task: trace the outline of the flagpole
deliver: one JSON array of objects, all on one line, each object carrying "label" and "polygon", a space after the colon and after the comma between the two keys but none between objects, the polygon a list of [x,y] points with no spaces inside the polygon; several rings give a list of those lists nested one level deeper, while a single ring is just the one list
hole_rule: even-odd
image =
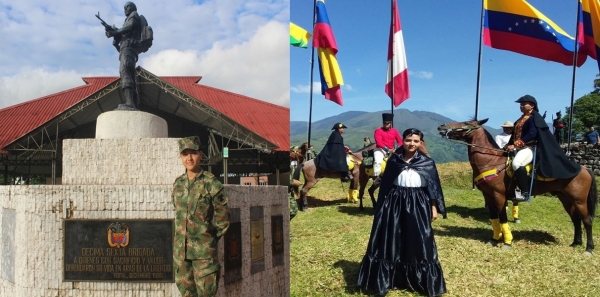
[{"label": "flagpole", "polygon": [[579,34],[579,27],[581,6],[581,1],[578,1],[577,9],[576,26],[575,43],[574,41],[575,49],[574,47],[573,61],[572,80],[570,104],[569,119],[568,144],[567,142],[567,153],[566,151],[567,156],[570,156],[571,152],[570,153],[573,117],[574,94],[575,82],[577,62],[577,58],[579,50],[579,40],[578,42]]},{"label": "flagpole", "polygon": [[477,73],[476,88],[476,94],[475,111],[474,120],[478,120],[479,95],[480,91],[480,83],[481,71],[482,49],[482,41],[484,22],[484,0],[482,1],[481,12],[481,22],[479,38],[479,42],[478,63]]},{"label": "flagpole", "polygon": [[[314,62],[314,46],[311,46],[310,76],[310,80],[309,84],[310,88],[309,103],[309,109],[308,132],[308,148],[310,148],[311,144],[311,133],[312,117],[312,113],[313,91],[313,84]],[[316,1],[318,0],[314,0],[313,7],[313,34],[316,21]]]},{"label": "flagpole", "polygon": [[[476,87],[476,93],[475,112],[474,119],[478,121],[479,94],[480,92],[481,63],[482,57],[482,41],[484,22],[484,15],[485,11],[484,6],[484,1],[486,0],[482,0],[481,11],[481,21],[479,39],[479,46],[477,70]],[[474,191],[475,187],[475,183],[474,178],[472,184],[472,188]],[[473,174],[474,176],[474,171]]]},{"label": "flagpole", "polygon": [[[394,109],[394,79],[393,75],[394,71],[393,72],[394,62],[394,55],[395,53],[393,49],[393,44],[392,45],[392,55],[390,63],[390,67],[391,91],[391,113],[393,117]],[[389,42],[394,43],[392,42],[394,42],[393,34],[395,33],[393,29],[394,29],[394,22],[395,18],[394,11],[393,7],[396,0],[391,0],[391,19],[390,36],[391,40]],[[393,126],[393,121],[392,123],[392,128]]]}]

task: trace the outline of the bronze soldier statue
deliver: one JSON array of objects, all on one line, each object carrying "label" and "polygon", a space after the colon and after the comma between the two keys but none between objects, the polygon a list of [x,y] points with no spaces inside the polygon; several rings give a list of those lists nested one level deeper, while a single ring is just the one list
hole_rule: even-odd
[{"label": "bronze soldier statue", "polygon": [[109,38],[114,37],[113,44],[119,53],[120,67],[119,67],[122,90],[125,98],[125,104],[119,104],[117,110],[138,110],[139,104],[139,100],[137,91],[136,70],[136,64],[140,52],[145,52],[140,43],[142,39],[142,24],[147,25],[144,18],[138,14],[136,5],[132,2],[127,2],[124,7],[124,12],[126,16],[125,22],[121,28],[107,25],[97,14],[96,17],[100,19],[106,30],[105,34]]}]

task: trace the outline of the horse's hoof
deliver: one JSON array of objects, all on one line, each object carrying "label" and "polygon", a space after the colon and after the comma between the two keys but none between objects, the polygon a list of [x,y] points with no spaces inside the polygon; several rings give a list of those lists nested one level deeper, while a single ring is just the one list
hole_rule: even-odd
[{"label": "horse's hoof", "polygon": [[507,243],[505,243],[502,245],[502,249],[503,249],[507,250],[512,249],[512,245]]},{"label": "horse's hoof", "polygon": [[590,251],[586,251],[582,254],[585,256],[591,257],[592,256],[592,252]]},{"label": "horse's hoof", "polygon": [[569,246],[572,247],[577,247],[582,245],[582,242],[574,242]]},{"label": "horse's hoof", "polygon": [[488,240],[486,243],[486,245],[494,247],[496,247],[499,243],[500,242],[494,239],[490,239],[492,240]]},{"label": "horse's hoof", "polygon": [[516,224],[520,224],[521,223],[520,219],[516,218],[514,220],[515,225]]}]

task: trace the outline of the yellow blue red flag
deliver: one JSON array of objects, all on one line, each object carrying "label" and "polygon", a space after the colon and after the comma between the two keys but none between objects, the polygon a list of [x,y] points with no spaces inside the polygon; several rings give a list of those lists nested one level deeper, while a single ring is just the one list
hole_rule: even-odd
[{"label": "yellow blue red flag", "polygon": [[[567,65],[573,65],[573,59],[576,43],[574,38],[569,35],[551,20],[527,2],[523,0],[484,0],[484,44],[493,48],[506,50],[550,61],[558,62]],[[581,51],[577,58],[577,66],[581,66],[585,62],[587,55]]]},{"label": "yellow blue red flag", "polygon": [[598,58],[600,55],[600,5],[598,0],[584,0],[579,4],[582,11],[580,15],[580,26],[583,32],[583,44],[581,51],[598,61],[598,66],[600,70],[600,62]]},{"label": "yellow blue red flag", "polygon": [[316,21],[313,32],[313,47],[317,48],[319,64],[319,68],[321,84],[321,90],[325,98],[343,106],[341,90],[341,86],[343,82],[342,74],[337,61],[336,55],[338,51],[336,43],[325,6],[324,0],[318,0],[316,3]]}]

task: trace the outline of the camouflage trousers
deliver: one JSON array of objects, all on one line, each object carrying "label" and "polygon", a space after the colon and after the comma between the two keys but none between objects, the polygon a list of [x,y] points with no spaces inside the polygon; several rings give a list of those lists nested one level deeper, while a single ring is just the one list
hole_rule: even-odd
[{"label": "camouflage trousers", "polygon": [[209,297],[216,296],[218,285],[218,280],[219,270],[213,272],[208,274],[204,273],[206,265],[205,266],[206,261],[200,260],[183,260],[183,261],[174,259],[175,273],[175,282],[180,292],[182,297]]},{"label": "camouflage trousers", "polygon": [[290,216],[290,220],[294,218],[298,212],[298,207],[293,191],[290,191],[289,196],[289,202]]}]

